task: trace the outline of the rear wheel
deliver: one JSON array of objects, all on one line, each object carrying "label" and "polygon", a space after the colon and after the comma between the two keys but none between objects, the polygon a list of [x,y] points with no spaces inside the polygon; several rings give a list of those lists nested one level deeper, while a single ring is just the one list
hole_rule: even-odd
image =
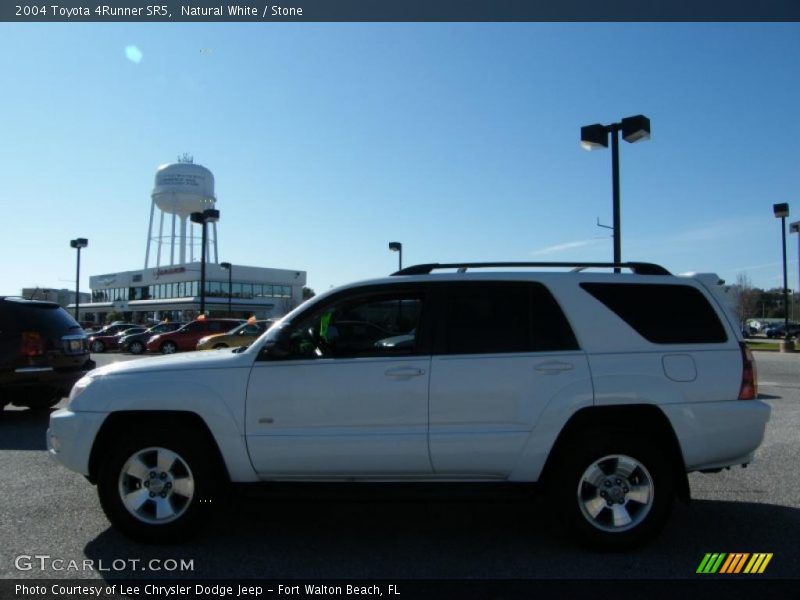
[{"label": "rear wheel", "polygon": [[101,353],[105,352],[105,345],[102,341],[96,340],[91,343],[91,344],[90,348],[91,352],[97,353]]},{"label": "rear wheel", "polygon": [[133,433],[114,443],[98,473],[98,493],[103,510],[113,525],[130,539],[150,543],[165,544],[181,541],[197,531],[202,524],[203,513],[208,513],[219,488],[221,477],[210,443],[201,434],[177,431],[170,428],[161,428]]},{"label": "rear wheel", "polygon": [[623,431],[606,437],[591,437],[566,446],[557,461],[551,483],[551,498],[556,504],[563,520],[580,541],[601,549],[620,550],[639,546],[654,537],[662,529],[671,510],[675,493],[672,468],[662,451],[652,441]]},{"label": "rear wheel", "polygon": [[162,354],[171,354],[177,352],[177,346],[174,342],[169,341],[162,343],[161,349]]},{"label": "rear wheel", "polygon": [[131,353],[136,355],[144,353],[144,346],[143,342],[139,341],[134,341],[129,344],[129,349]]}]

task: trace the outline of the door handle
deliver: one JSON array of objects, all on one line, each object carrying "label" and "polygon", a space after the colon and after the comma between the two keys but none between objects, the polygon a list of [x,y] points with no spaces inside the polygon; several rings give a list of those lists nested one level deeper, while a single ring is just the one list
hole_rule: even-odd
[{"label": "door handle", "polygon": [[385,375],[388,377],[400,379],[407,379],[424,375],[425,374],[425,370],[419,368],[403,367],[398,367],[394,368],[391,368],[385,371]]},{"label": "door handle", "polygon": [[572,370],[575,366],[570,363],[558,361],[548,361],[550,362],[540,363],[534,367],[537,371],[549,374],[556,374]]}]

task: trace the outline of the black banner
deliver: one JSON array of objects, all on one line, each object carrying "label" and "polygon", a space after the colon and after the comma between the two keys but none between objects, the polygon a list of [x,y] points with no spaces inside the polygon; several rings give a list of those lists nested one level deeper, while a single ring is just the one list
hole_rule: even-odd
[{"label": "black banner", "polygon": [[797,598],[800,591],[800,581],[765,579],[760,576],[704,576],[689,580],[397,580],[330,580],[282,580],[106,580],[67,579],[59,580],[0,580],[0,599],[19,599],[58,600],[98,598],[105,600],[118,598],[160,600],[238,599],[245,600],[289,598],[297,600],[316,598],[361,600],[524,600],[568,598],[572,600],[622,597],[652,600],[702,597],[706,600],[717,598],[746,598],[750,599]]},{"label": "black banner", "polygon": [[155,0],[148,1],[112,0],[87,1],[83,0],[1,2],[0,21],[21,22],[262,22],[495,22],[556,21],[613,22],[653,21],[800,21],[800,3],[783,0],[731,0],[727,2],[716,0],[399,0],[265,0],[258,2],[250,0]]}]

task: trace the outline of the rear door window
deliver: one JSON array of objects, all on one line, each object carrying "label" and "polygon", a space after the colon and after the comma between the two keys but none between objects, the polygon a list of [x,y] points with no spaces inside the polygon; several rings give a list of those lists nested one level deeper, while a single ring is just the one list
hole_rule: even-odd
[{"label": "rear door window", "polygon": [[518,282],[504,282],[474,283],[450,284],[445,295],[443,312],[437,338],[437,347],[442,354],[483,354],[575,350],[578,346],[575,336],[561,309],[547,288],[538,283]]},{"label": "rear door window", "polygon": [[580,283],[581,287],[622,319],[648,341],[659,344],[723,343],[728,339],[722,323],[707,299],[699,290],[691,286],[676,284],[597,283]]}]

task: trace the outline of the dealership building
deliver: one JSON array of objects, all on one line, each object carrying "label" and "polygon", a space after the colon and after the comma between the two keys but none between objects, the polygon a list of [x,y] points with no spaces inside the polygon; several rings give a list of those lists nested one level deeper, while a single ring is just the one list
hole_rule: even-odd
[{"label": "dealership building", "polygon": [[190,320],[199,315],[201,306],[201,260],[205,251],[205,313],[210,316],[222,316],[268,318],[281,316],[302,302],[306,276],[305,271],[230,264],[218,262],[217,231],[213,173],[185,157],[180,162],[163,165],[157,170],[151,204],[144,268],[90,276],[91,302],[79,306],[81,321],[105,322],[112,312],[134,322],[169,320]]}]

